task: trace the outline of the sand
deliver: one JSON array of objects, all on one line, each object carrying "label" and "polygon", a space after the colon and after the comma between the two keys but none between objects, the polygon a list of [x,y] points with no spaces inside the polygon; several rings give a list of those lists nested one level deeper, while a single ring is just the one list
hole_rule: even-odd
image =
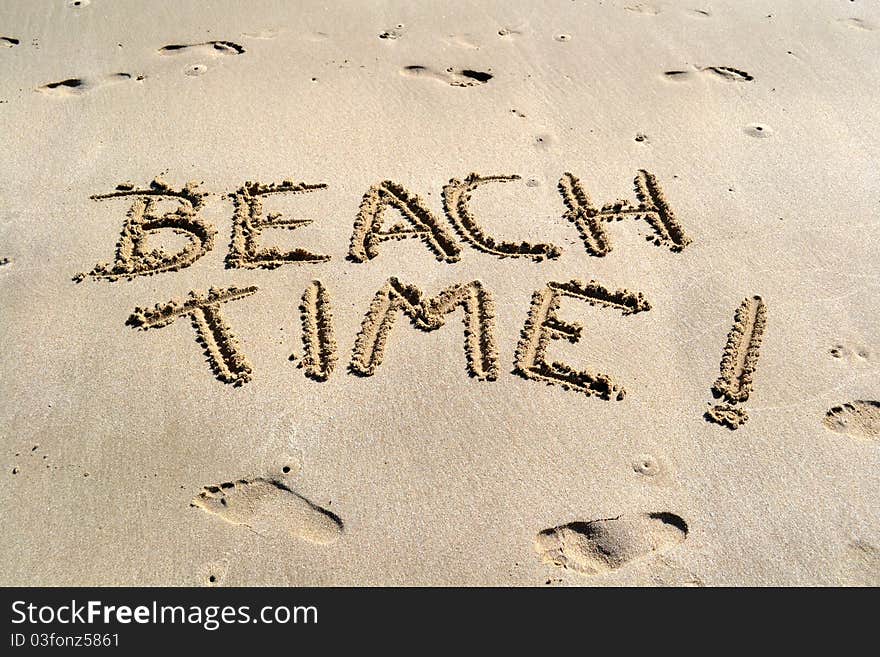
[{"label": "sand", "polygon": [[8,0],[0,8],[0,369],[0,509],[0,585],[880,585],[880,191],[877,90],[880,86],[880,9],[868,2],[554,2],[344,3]]}]

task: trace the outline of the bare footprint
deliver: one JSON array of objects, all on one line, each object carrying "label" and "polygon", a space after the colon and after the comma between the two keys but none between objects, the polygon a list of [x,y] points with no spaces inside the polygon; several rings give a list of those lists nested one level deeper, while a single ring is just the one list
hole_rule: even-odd
[{"label": "bare footprint", "polygon": [[58,96],[72,96],[81,95],[87,92],[104,86],[121,82],[132,81],[140,82],[145,79],[145,75],[136,75],[123,72],[103,76],[87,78],[71,78],[39,86],[36,90],[42,93]]},{"label": "bare footprint", "polygon": [[668,79],[676,81],[685,81],[693,75],[693,71],[685,70],[668,70],[664,72],[664,76]]},{"label": "bare footprint", "polygon": [[293,491],[280,481],[264,478],[222,483],[218,486],[206,486],[191,504],[232,524],[245,526],[262,535],[285,533],[318,544],[328,544],[336,541],[342,533],[343,522],[332,513],[316,505]]},{"label": "bare footprint", "polygon": [[84,92],[90,87],[83,78],[70,78],[58,82],[48,83],[37,88],[37,91],[59,95],[79,94]]},{"label": "bare footprint", "polygon": [[667,80],[684,81],[690,79],[695,73],[708,73],[722,80],[729,82],[750,82],[754,80],[753,76],[745,71],[728,66],[707,66],[699,67],[695,66],[690,69],[682,69],[668,70],[663,73]]},{"label": "bare footprint", "polygon": [[583,522],[574,522],[541,531],[536,538],[535,548],[545,562],[588,575],[600,573],[619,568],[625,564],[684,541],[689,531],[687,523],[678,515],[667,512],[653,512],[629,517],[624,516]]},{"label": "bare footprint", "polygon": [[171,44],[159,48],[158,52],[163,55],[174,55],[186,51],[194,49],[201,50],[207,50],[215,54],[228,55],[240,55],[246,52],[245,48],[239,44],[231,41],[221,40],[212,40],[204,42],[189,44]]},{"label": "bare footprint", "polygon": [[754,77],[744,71],[734,68],[726,66],[707,66],[699,68],[700,72],[709,72],[727,81],[736,82],[744,82],[753,81]]},{"label": "bare footprint", "polygon": [[826,413],[823,423],[828,429],[849,435],[875,439],[880,438],[880,402],[868,400],[855,400],[832,408]]},{"label": "bare footprint", "polygon": [[442,82],[457,87],[469,87],[486,83],[495,76],[491,73],[467,69],[460,69],[448,68],[443,71],[439,71],[425,66],[417,65],[405,66],[401,71],[401,74],[410,77],[424,78]]}]

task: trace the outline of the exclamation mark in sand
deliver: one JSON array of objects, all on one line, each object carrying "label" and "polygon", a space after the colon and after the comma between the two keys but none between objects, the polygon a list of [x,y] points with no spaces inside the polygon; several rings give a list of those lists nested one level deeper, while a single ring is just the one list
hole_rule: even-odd
[{"label": "exclamation mark in sand", "polygon": [[742,301],[734,316],[734,323],[729,333],[720,366],[720,376],[713,385],[712,390],[713,395],[724,402],[710,407],[704,416],[708,420],[735,430],[748,420],[748,414],[743,408],[735,407],[736,404],[747,401],[753,385],[753,378],[759,354],[759,350],[766,322],[766,307],[760,296],[753,296]]}]

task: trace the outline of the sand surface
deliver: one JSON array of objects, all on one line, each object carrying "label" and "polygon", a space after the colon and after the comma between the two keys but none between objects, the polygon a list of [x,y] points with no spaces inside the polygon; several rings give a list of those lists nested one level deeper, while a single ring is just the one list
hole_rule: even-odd
[{"label": "sand surface", "polygon": [[0,585],[651,585],[880,584],[880,102],[880,11],[875,3],[769,1],[343,3],[267,1],[5,0],[0,7],[0,373]]}]

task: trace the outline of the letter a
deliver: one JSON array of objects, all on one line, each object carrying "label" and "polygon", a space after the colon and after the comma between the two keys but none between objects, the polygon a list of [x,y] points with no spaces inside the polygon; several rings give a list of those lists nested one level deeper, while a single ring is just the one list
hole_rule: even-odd
[{"label": "letter a", "polygon": [[[387,180],[370,188],[364,196],[355,222],[349,250],[349,259],[355,262],[364,262],[378,256],[378,246],[381,242],[394,239],[419,238],[434,254],[438,261],[455,262],[460,259],[460,248],[453,237],[430,211],[419,197],[409,193],[399,184]],[[397,210],[410,225],[409,229],[403,224],[396,224],[386,231],[382,231],[384,212],[389,206]]]}]

